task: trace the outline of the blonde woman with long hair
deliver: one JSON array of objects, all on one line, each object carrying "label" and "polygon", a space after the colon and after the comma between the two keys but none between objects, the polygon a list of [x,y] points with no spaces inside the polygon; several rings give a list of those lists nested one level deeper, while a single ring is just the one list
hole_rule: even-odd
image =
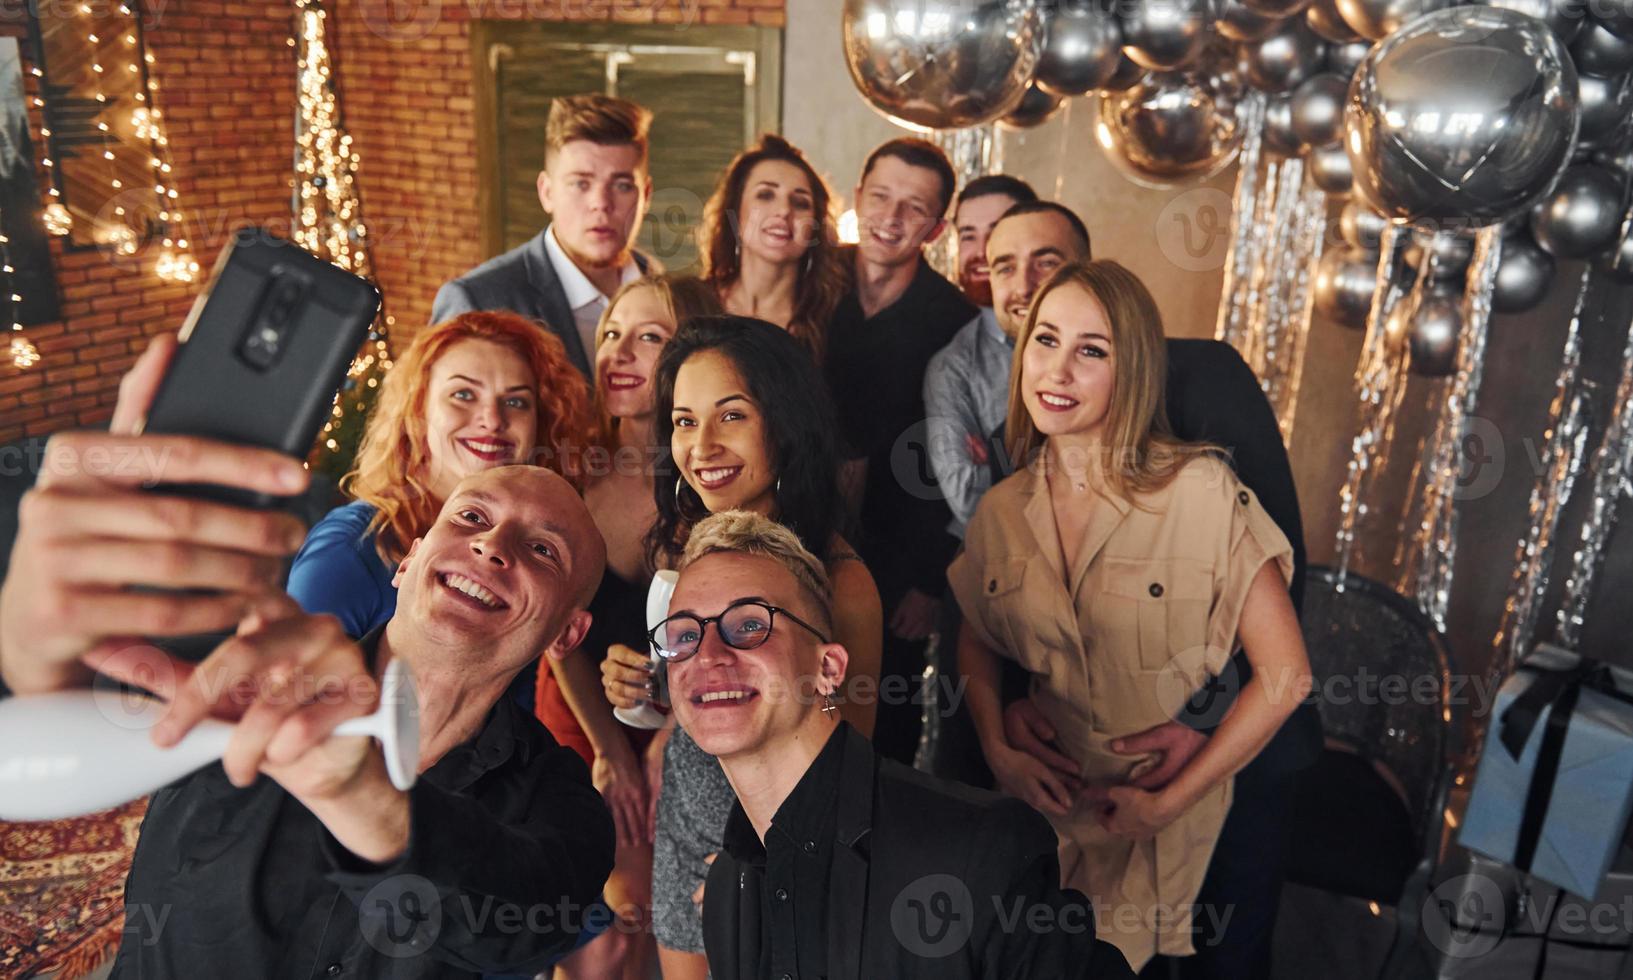
[{"label": "blonde woman with long hair", "polygon": [[[1109,912],[1096,917],[1101,937],[1119,946],[1136,972],[1155,955],[1190,956],[1194,904],[1230,802],[1233,775],[1262,749],[1308,691],[1309,667],[1286,583],[1292,572],[1291,545],[1217,450],[1171,436],[1164,409],[1165,338],[1154,300],[1139,279],[1115,261],[1090,261],[1063,266],[1039,289],[1014,354],[1006,442],[1019,469],[984,496],[970,522],[965,549],[948,571],[964,616],[958,648],[970,709],[988,763],[1002,788],[1049,815],[1059,837],[1063,884],[1083,891]],[[1166,723],[1210,677],[1223,671],[1241,646],[1254,672],[1206,746],[1163,788],[1154,792],[1129,785],[1158,760],[1113,752],[1112,741]],[[1077,765],[1077,779],[1065,779],[1007,742],[1003,729],[998,656],[1013,659],[1031,674],[1030,695],[1054,728],[1061,751]]]}]

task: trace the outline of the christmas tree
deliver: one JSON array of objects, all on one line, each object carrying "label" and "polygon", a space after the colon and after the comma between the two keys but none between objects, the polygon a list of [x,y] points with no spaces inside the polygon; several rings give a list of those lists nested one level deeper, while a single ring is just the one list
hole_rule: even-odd
[{"label": "christmas tree", "polygon": [[[344,126],[326,38],[327,16],[319,0],[297,0],[295,36],[291,42],[297,49],[298,104],[293,187],[294,239],[308,251],[360,276],[373,279],[368,239],[355,178],[359,157]],[[392,366],[387,329],[395,320],[382,309],[366,340],[354,358],[329,418],[308,461],[312,467],[337,479],[350,468],[385,374]]]}]

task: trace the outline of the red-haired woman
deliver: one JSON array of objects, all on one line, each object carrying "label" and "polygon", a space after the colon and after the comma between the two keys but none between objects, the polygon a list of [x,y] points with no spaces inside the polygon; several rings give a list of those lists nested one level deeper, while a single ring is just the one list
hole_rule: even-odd
[{"label": "red-haired woman", "polygon": [[391,578],[414,540],[429,528],[452,489],[466,475],[502,465],[532,462],[559,471],[577,469],[565,463],[584,446],[591,427],[588,386],[570,362],[560,341],[532,321],[508,312],[468,312],[420,331],[388,376],[368,423],[355,464],[340,485],[355,501],[334,509],[314,526],[292,565],[287,590],[306,611],[335,614],[350,635],[359,638],[391,618],[397,601]]},{"label": "red-haired woman", "polygon": [[758,318],[782,326],[809,350],[820,366],[829,319],[849,286],[849,274],[838,252],[831,194],[823,180],[798,149],[777,135],[763,134],[757,143],[741,152],[726,169],[707,205],[699,232],[703,279],[714,288],[727,313]]}]

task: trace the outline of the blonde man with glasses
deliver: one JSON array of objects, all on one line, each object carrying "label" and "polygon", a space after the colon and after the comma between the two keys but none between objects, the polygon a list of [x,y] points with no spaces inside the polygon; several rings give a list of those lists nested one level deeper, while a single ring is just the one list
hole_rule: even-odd
[{"label": "blonde man with glasses", "polygon": [[1094,915],[1083,895],[1057,888],[1056,836],[1042,817],[1023,803],[940,781],[877,756],[867,740],[837,717],[831,698],[844,681],[849,654],[832,637],[830,585],[823,566],[787,529],[759,515],[730,510],[700,521],[689,537],[669,615],[650,635],[668,664],[672,703],[679,721],[702,749],[718,757],[737,797],[703,895],[704,931],[711,973],[718,980],[757,977],[907,978],[1042,977],[1122,978],[1132,976],[1118,950],[1094,939]]}]

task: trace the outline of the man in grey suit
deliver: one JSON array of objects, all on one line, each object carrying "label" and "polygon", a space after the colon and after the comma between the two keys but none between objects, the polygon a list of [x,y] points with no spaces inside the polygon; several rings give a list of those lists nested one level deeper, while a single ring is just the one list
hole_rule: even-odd
[{"label": "man in grey suit", "polygon": [[539,320],[561,340],[571,361],[591,380],[596,325],[611,296],[624,284],[646,272],[651,261],[632,250],[631,241],[646,212],[652,191],[647,155],[651,111],[631,101],[596,93],[553,99],[547,124],[545,166],[536,179],[540,203],[553,221],[535,238],[443,285],[435,298],[431,321],[436,324],[470,310],[509,310]]}]

